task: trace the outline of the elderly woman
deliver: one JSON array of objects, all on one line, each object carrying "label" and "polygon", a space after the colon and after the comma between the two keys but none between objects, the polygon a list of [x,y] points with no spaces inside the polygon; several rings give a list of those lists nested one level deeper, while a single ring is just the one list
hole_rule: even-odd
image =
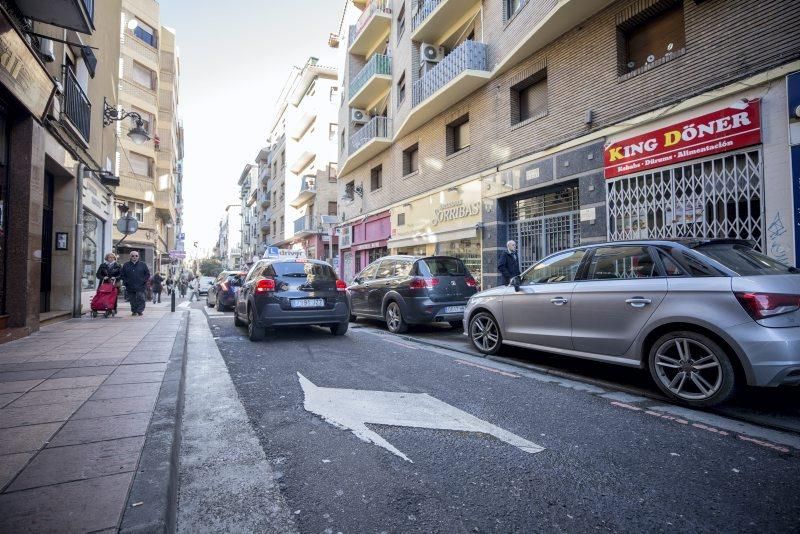
[{"label": "elderly woman", "polygon": [[97,280],[101,283],[108,278],[112,278],[119,279],[121,272],[121,267],[117,262],[117,256],[113,253],[108,253],[105,257],[105,262],[101,264],[98,268],[96,275]]}]

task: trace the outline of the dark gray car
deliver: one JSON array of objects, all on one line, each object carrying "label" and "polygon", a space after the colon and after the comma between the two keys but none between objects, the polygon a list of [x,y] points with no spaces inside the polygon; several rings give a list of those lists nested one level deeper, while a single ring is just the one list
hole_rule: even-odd
[{"label": "dark gray car", "polygon": [[348,331],[349,308],[344,281],[338,279],[333,269],[328,263],[317,260],[291,259],[268,259],[257,262],[248,273],[243,285],[237,294],[234,310],[234,321],[236,326],[247,326],[250,341],[259,341],[265,337],[266,329],[279,326],[318,325],[329,327],[333,335],[343,335]]},{"label": "dark gray car", "polygon": [[389,330],[394,333],[404,333],[410,324],[437,322],[448,322],[455,328],[462,328],[463,313],[468,300],[477,290],[477,283],[460,259],[447,256],[422,257],[401,255],[385,257],[375,261],[358,274],[349,289],[353,321],[359,316],[384,319]]}]

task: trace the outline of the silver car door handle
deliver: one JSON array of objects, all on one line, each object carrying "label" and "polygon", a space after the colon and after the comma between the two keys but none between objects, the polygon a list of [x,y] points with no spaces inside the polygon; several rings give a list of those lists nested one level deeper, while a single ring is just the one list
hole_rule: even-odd
[{"label": "silver car door handle", "polygon": [[564,305],[564,304],[568,303],[568,300],[562,297],[556,297],[551,299],[550,298],[550,302],[558,306]]},{"label": "silver car door handle", "polygon": [[633,307],[640,308],[652,303],[651,299],[640,297],[634,297],[626,300],[625,302]]}]

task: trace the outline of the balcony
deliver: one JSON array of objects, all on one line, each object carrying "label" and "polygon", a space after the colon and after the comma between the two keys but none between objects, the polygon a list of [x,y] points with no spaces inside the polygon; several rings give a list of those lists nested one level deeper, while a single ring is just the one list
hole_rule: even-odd
[{"label": "balcony", "polygon": [[164,219],[165,221],[174,223],[176,219],[176,214],[174,200],[174,191],[169,189],[161,191],[155,191],[154,198],[154,204],[157,215]]},{"label": "balcony", "polygon": [[299,218],[294,221],[294,237],[300,237],[310,235],[318,233],[313,227],[307,216],[302,216],[304,217]]},{"label": "balcony", "polygon": [[259,180],[261,185],[263,186],[267,186],[270,178],[271,174],[269,167],[265,165],[263,169],[260,171],[259,176]]},{"label": "balcony", "polygon": [[365,8],[355,25],[350,26],[349,39],[349,52],[361,56],[367,56],[386,40],[391,30],[392,14],[388,0],[372,0]]},{"label": "balcony", "polygon": [[298,208],[304,205],[316,196],[316,176],[304,176],[302,179],[301,188],[297,197],[290,202],[290,205],[295,208]]},{"label": "balcony", "polygon": [[94,0],[17,0],[16,4],[23,16],[38,21],[85,34],[91,34],[94,30],[93,20],[94,12]]},{"label": "balcony", "polygon": [[289,169],[292,173],[297,174],[307,167],[315,157],[316,153],[306,146],[292,164]]},{"label": "balcony", "polygon": [[91,113],[91,103],[83,90],[80,86],[71,68],[64,66],[63,116],[67,118],[69,122],[82,137],[87,147],[90,139]]},{"label": "balcony", "polygon": [[375,116],[358,131],[350,137],[349,146],[349,153],[342,166],[339,172],[340,175],[348,173],[384,150],[388,148],[391,144],[391,122],[387,117]]},{"label": "balcony", "polygon": [[259,218],[259,226],[261,233],[268,234],[269,234],[270,230],[270,219],[265,216],[263,216]]},{"label": "balcony", "polygon": [[374,107],[375,103],[389,92],[392,83],[391,68],[391,57],[380,54],[375,54],[352,80],[349,86],[349,107],[367,109]]},{"label": "balcony", "polygon": [[453,102],[459,102],[485,84],[491,77],[487,63],[487,45],[469,40],[464,42],[415,82],[412,89],[412,108],[404,122],[394,134],[398,138],[418,128],[451,106]]},{"label": "balcony", "polygon": [[411,39],[418,42],[433,43],[441,43],[450,35],[467,22],[481,8],[481,0],[425,0],[411,20]]},{"label": "balcony", "polygon": [[262,209],[266,209],[270,208],[271,204],[270,196],[269,193],[259,193],[259,200],[260,206]]}]

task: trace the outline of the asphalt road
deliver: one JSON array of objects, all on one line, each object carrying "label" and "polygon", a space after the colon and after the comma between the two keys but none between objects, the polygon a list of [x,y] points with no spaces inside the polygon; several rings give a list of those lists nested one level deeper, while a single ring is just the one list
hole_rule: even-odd
[{"label": "asphalt road", "polygon": [[[212,313],[208,321],[235,387],[301,532],[432,532],[745,531],[796,532],[800,522],[800,438],[742,424],[718,416],[683,410],[648,399],[408,341],[367,325],[352,329],[345,337],[335,337],[322,328],[286,329],[269,335],[264,343],[250,343],[229,316]],[[320,388],[341,388],[357,392],[325,391],[329,418],[348,421],[384,398],[363,391],[403,393],[387,411],[385,422],[365,426],[409,458],[410,462],[306,410],[299,374]],[[534,454],[481,432],[441,430],[446,418],[435,403],[417,394],[424,394],[545,448]],[[405,414],[425,402],[433,406],[416,412],[428,428],[412,428]]]}]

